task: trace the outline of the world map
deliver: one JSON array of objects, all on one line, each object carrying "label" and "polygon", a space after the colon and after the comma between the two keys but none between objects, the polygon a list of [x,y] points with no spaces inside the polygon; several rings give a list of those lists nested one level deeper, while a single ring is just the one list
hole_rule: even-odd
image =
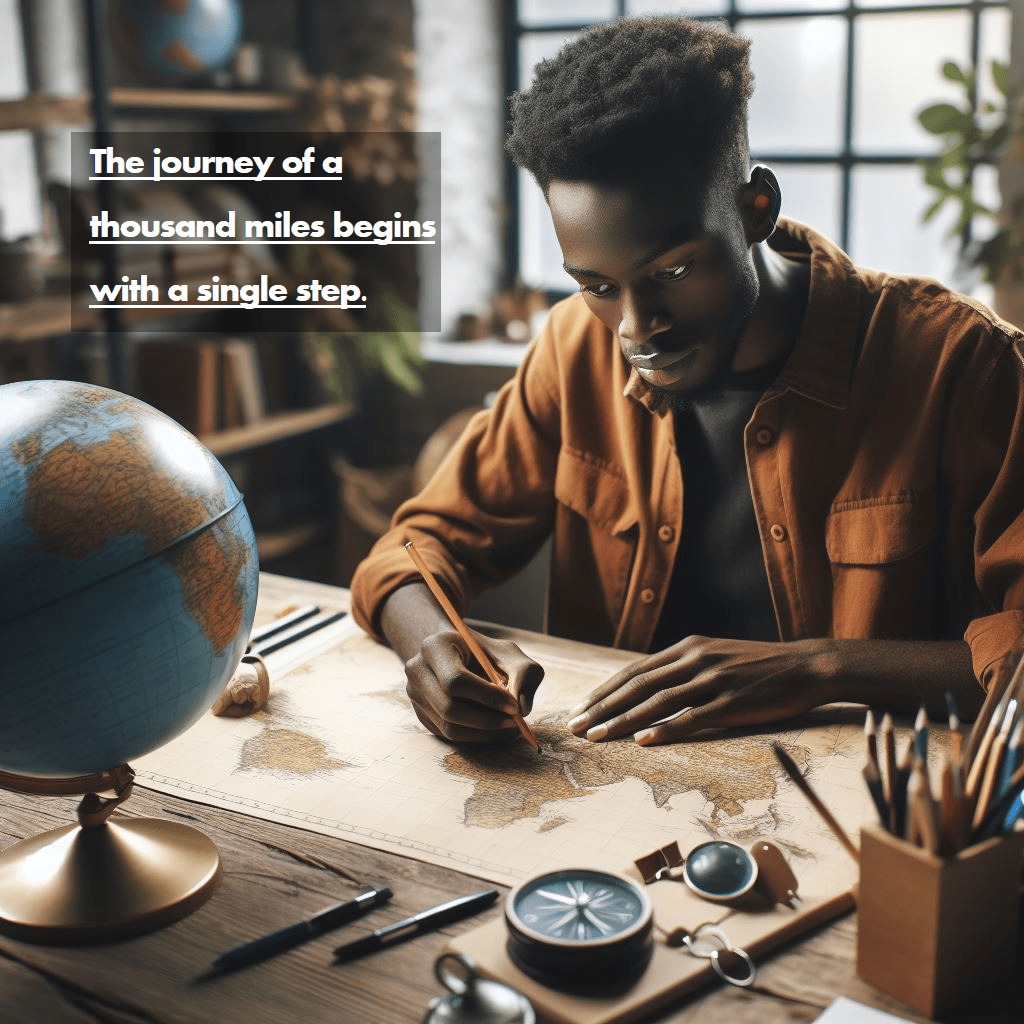
[{"label": "world map", "polygon": [[565,725],[568,708],[635,655],[527,634],[516,638],[547,670],[529,721],[543,748],[538,755],[517,739],[506,745],[454,748],[426,732],[414,716],[405,693],[404,670],[395,655],[345,620],[331,628],[301,657],[293,650],[290,664],[267,659],[272,681],[270,702],[264,711],[245,719],[204,718],[178,739],[135,765],[142,785],[320,831],[509,884],[544,869],[582,861],[616,869],[674,839],[684,847],[713,836],[745,843],[771,837],[792,860],[803,885],[844,859],[837,842],[781,771],[770,748],[773,738],[783,743],[852,835],[872,812],[860,771],[863,760],[863,711],[833,711],[791,730],[706,737],[682,744],[643,748],[628,740],[594,744],[570,734]]}]

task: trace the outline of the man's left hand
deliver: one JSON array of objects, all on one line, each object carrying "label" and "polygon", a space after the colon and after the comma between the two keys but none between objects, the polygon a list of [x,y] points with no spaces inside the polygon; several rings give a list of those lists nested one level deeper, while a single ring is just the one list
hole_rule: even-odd
[{"label": "man's left hand", "polygon": [[691,636],[660,652],[641,659],[614,675],[570,712],[569,730],[596,742],[631,735],[643,745],[677,741],[701,730],[755,725],[800,714],[829,699],[824,681],[824,660],[828,655],[828,641],[808,640],[785,643],[722,639]]}]

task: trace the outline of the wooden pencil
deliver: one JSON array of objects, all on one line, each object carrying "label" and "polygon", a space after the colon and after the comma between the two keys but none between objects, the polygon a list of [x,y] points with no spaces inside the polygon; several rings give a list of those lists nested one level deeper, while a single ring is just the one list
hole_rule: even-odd
[{"label": "wooden pencil", "polygon": [[[993,800],[999,796],[999,783],[1003,776],[1008,759],[1016,762],[1019,758],[1021,739],[1021,728],[1024,722],[1018,721],[1014,724],[1013,716],[1016,709],[1016,700],[1010,699],[1004,721],[991,747],[985,772],[979,788],[971,824],[972,829],[978,829],[987,815]],[[1014,728],[1012,735],[1008,735],[1010,728]]]},{"label": "wooden pencil", "polygon": [[925,762],[921,757],[915,757],[909,776],[907,787],[907,837],[913,840],[931,853],[939,854],[941,846],[939,821],[934,801],[931,792]]},{"label": "wooden pencil", "polygon": [[782,746],[776,741],[771,744],[777,759],[788,776],[801,791],[816,810],[821,818],[855,861],[859,861],[859,851],[823,802],[800,772],[799,768]]},{"label": "wooden pencil", "polygon": [[990,737],[993,720],[998,721],[1001,716],[997,711],[1012,694],[1013,690],[1024,686],[1024,657],[1022,657],[1013,671],[1008,669],[998,670],[994,673],[980,711],[967,737],[963,752],[962,763],[966,779],[978,755],[981,746],[986,737]]},{"label": "wooden pencil", "polygon": [[[1011,691],[1005,687],[996,708],[990,710],[988,721],[985,724],[983,734],[978,742],[965,777],[965,792],[971,800],[976,801],[979,789],[988,761],[990,751],[1004,719],[1007,707],[1011,699]],[[982,724],[980,716],[972,732],[972,738],[974,733]]]},{"label": "wooden pencil", "polygon": [[958,761],[962,760],[964,736],[958,708],[954,696],[950,691],[946,691],[945,698],[947,704],[951,755]]},{"label": "wooden pencil", "polygon": [[[491,682],[498,687],[507,688],[507,679],[493,664],[442,588],[426,562],[417,550],[411,540],[406,540],[405,547],[430,590],[461,637]],[[522,716],[518,714],[512,716],[523,737],[535,751],[540,751],[540,744]]]},{"label": "wooden pencil", "polygon": [[896,816],[895,793],[894,789],[896,776],[895,739],[894,724],[891,714],[887,712],[883,716],[880,727],[881,739],[881,758],[884,762],[885,770],[883,774],[883,781],[886,800],[890,810],[890,819],[889,830],[898,835]]}]

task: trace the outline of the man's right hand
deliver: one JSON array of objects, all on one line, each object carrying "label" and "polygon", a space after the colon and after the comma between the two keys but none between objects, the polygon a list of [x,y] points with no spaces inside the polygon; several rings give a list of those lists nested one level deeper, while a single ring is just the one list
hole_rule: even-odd
[{"label": "man's right hand", "polygon": [[543,668],[527,656],[513,641],[492,639],[475,632],[478,641],[508,681],[507,688],[493,684],[475,662],[467,647],[424,584],[411,584],[394,591],[382,608],[381,628],[390,645],[405,662],[408,695],[419,720],[434,734],[453,743],[505,742],[520,736],[513,714],[527,715],[532,707],[533,696],[543,677]]}]

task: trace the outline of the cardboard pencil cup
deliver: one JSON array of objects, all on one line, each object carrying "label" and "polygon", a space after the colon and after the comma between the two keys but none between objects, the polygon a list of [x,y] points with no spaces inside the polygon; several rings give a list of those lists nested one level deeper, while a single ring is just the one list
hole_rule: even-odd
[{"label": "cardboard pencil cup", "polygon": [[940,857],[871,825],[861,831],[857,950],[857,972],[863,980],[930,1017],[959,1003],[1011,969],[1015,962],[1024,841],[1024,833],[1013,833],[967,847],[955,856]]}]

